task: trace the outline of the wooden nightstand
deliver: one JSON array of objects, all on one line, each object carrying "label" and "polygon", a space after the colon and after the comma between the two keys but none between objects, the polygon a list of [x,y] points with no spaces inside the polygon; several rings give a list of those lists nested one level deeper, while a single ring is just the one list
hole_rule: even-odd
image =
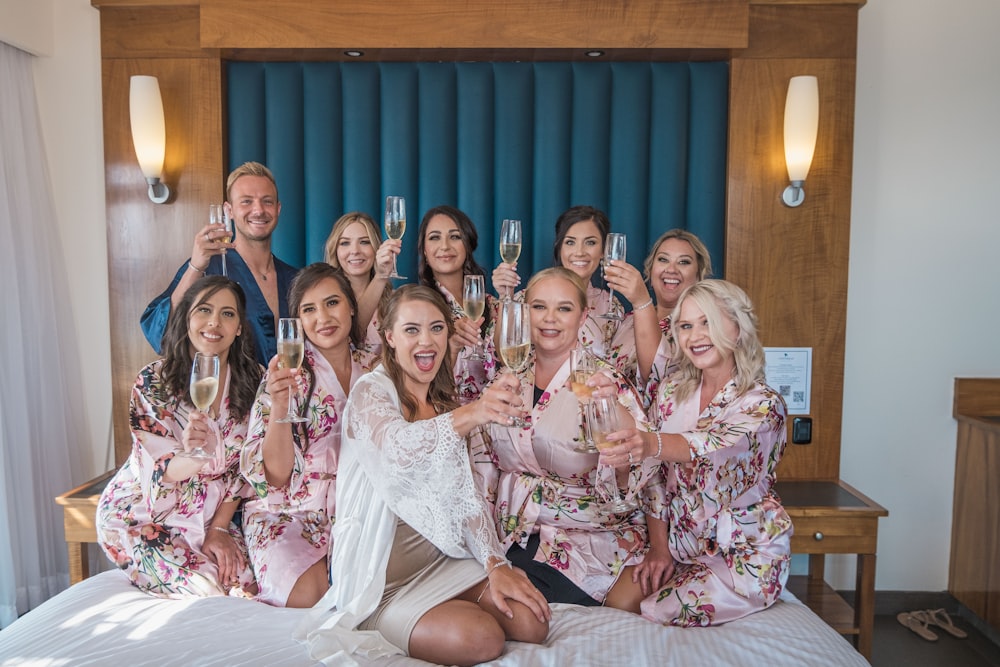
[{"label": "wooden nightstand", "polygon": [[[856,637],[856,649],[867,659],[871,658],[874,611],[875,573],[877,545],[878,519],[888,515],[888,511],[843,481],[786,481],[777,483],[775,488],[784,507],[792,519],[795,531],[791,541],[792,552],[809,554],[809,575],[789,577],[788,589],[841,634]],[[854,609],[824,581],[825,555],[857,553],[857,570]]]},{"label": "wooden nightstand", "polygon": [[86,543],[97,543],[96,524],[96,511],[100,495],[117,470],[113,470],[102,475],[56,497],[55,502],[63,507],[65,539],[69,556],[70,578],[71,585],[81,581],[89,575],[88,555]]}]

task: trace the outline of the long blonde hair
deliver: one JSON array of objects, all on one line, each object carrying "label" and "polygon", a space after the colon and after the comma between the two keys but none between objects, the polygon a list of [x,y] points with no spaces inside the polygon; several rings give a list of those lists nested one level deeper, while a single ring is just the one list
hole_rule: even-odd
[{"label": "long blonde hair", "polygon": [[[757,331],[757,319],[750,299],[740,287],[728,281],[717,279],[706,279],[689,286],[681,295],[671,315],[671,322],[678,322],[681,307],[687,299],[692,299],[700,308],[708,321],[709,337],[716,348],[733,354],[735,363],[734,377],[738,395],[744,394],[757,383],[765,380],[765,356]],[[685,354],[679,350],[679,369],[677,373],[675,397],[678,402],[690,396],[697,390],[702,378],[702,371],[695,367]],[[723,336],[723,317],[735,323],[738,331],[736,340],[729,340]]]}]

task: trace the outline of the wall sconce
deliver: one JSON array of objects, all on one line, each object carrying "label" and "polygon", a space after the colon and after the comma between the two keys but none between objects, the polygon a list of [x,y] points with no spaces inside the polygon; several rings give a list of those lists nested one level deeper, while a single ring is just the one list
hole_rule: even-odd
[{"label": "wall sconce", "polygon": [[784,144],[786,165],[791,184],[782,193],[782,200],[788,207],[798,207],[804,200],[803,185],[811,165],[816,144],[819,109],[818,82],[816,76],[795,76],[790,79],[787,93],[784,116]]},{"label": "wall sconce", "polygon": [[158,204],[166,202],[170,195],[170,188],[161,181],[165,150],[165,125],[163,107],[157,78],[152,76],[135,75],[130,78],[130,117],[133,142],[140,167],[148,184],[148,194],[151,201]]}]

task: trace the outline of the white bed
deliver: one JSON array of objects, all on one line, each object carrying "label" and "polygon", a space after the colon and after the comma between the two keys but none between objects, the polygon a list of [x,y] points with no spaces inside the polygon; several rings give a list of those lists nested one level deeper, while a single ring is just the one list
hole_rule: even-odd
[{"label": "white bed", "polygon": [[[192,600],[162,600],[133,589],[121,571],[107,571],[75,585],[0,631],[0,666],[164,665],[301,667],[321,664],[308,657],[305,646],[292,639],[292,633],[305,611],[275,608],[248,600],[221,597]],[[773,608],[729,624],[711,628],[685,629],[661,627],[619,610],[555,605],[550,635],[544,647],[510,642],[502,659],[486,664],[507,667],[540,667],[642,665],[726,665],[784,667],[847,665],[869,665],[853,647],[804,605],[787,593]],[[428,663],[398,656],[369,664],[417,667]]]}]

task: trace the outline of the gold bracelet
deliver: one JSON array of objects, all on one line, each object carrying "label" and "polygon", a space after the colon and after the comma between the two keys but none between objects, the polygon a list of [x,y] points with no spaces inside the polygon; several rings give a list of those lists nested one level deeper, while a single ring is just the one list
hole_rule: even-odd
[{"label": "gold bracelet", "polygon": [[640,305],[633,308],[633,312],[637,312],[643,310],[652,306],[654,301],[650,298],[648,301]]}]

